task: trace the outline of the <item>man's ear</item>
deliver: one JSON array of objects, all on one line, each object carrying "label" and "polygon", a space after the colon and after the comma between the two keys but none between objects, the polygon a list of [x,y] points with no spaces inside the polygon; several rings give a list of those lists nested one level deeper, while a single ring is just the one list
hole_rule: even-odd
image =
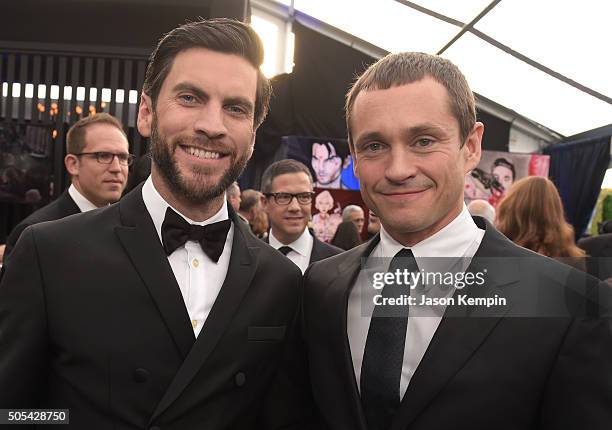
[{"label": "man's ear", "polygon": [[481,158],[481,143],[484,130],[484,125],[480,122],[476,122],[472,130],[469,134],[462,149],[465,159],[465,164],[464,173],[466,174],[478,166]]},{"label": "man's ear", "polygon": [[80,165],[80,164],[79,160],[77,156],[73,154],[67,154],[65,157],[64,162],[66,169],[71,176],[78,176]]},{"label": "man's ear", "polygon": [[150,137],[153,117],[153,113],[154,111],[151,98],[143,92],[141,96],[138,112],[137,127],[140,134],[144,137]]}]

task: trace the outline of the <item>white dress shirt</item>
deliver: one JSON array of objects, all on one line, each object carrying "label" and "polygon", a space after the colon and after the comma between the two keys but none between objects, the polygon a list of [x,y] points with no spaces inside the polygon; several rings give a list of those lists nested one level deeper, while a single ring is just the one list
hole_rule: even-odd
[{"label": "white dress shirt", "polygon": [[[195,241],[187,241],[184,246],[178,248],[167,257],[179,287],[196,337],[198,336],[220,291],[227,274],[231,254],[234,231],[233,222],[226,238],[223,252],[217,264],[211,260],[203,251],[199,243]],[[143,200],[155,226],[160,242],[162,241],[161,230],[167,208],[171,206],[163,199],[154,186],[150,175],[142,189]],[[201,222],[192,221],[177,210],[172,208],[188,222],[197,225],[205,225],[228,219],[227,201],[224,197],[222,207],[218,212],[205,221]]]},{"label": "white dress shirt", "polygon": [[[409,248],[413,253],[419,269],[432,272],[464,271],[478,249],[485,231],[478,228],[464,205],[462,212],[449,224],[433,235]],[[381,225],[380,240],[368,258],[365,269],[361,271],[349,296],[347,316],[347,332],[357,384],[359,388],[363,356],[371,317],[374,307],[373,299],[380,291],[373,288],[367,274],[371,270],[383,272],[387,270],[392,257],[405,247],[391,237]],[[441,306],[432,307],[410,305],[400,384],[400,397],[402,398],[441,321],[445,308]],[[433,288],[429,291],[421,289],[422,294],[438,297],[450,297],[455,291],[454,287],[443,290]],[[442,259],[428,258],[426,257],[447,257]]]},{"label": "white dress shirt", "polygon": [[278,249],[283,246],[288,246],[293,249],[286,255],[290,260],[299,267],[303,274],[309,265],[311,255],[314,242],[314,240],[307,227],[300,236],[293,242],[287,245],[282,244],[274,235],[272,228],[270,231],[269,244],[276,249]]},{"label": "white dress shirt", "polygon": [[80,210],[82,212],[86,212],[92,210],[97,209],[97,206],[92,203],[79,192],[73,184],[71,184],[68,190],[69,195],[74,201]]}]

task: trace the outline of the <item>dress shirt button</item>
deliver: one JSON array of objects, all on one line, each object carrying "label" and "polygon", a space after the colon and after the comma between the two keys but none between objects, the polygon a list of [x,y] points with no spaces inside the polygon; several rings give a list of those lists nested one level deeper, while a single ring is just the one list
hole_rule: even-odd
[{"label": "dress shirt button", "polygon": [[198,320],[193,320],[191,321],[192,325],[193,330],[194,329],[196,328],[198,324]]},{"label": "dress shirt button", "polygon": [[133,373],[133,377],[136,382],[141,383],[148,381],[150,376],[150,372],[146,369],[142,368],[137,368],[139,369],[135,369]]},{"label": "dress shirt button", "polygon": [[199,260],[196,258],[195,257],[192,261],[192,266],[195,268],[199,267]]},{"label": "dress shirt button", "polygon": [[246,384],[246,377],[245,373],[241,372],[240,372],[235,375],[235,382],[236,386],[241,387]]}]

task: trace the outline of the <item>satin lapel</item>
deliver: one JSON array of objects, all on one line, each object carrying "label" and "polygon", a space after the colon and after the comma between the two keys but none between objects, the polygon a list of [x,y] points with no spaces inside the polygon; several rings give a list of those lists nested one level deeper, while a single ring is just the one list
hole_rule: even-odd
[{"label": "satin lapel", "polygon": [[226,278],[207,319],[192,349],[174,378],[152,416],[150,422],[154,421],[179,396],[201,368],[229,325],[251,283],[253,277],[257,268],[257,255],[260,248],[256,246],[255,239],[248,243],[245,228],[228,205],[228,210],[234,226],[234,236],[232,244],[232,251]]},{"label": "satin lapel", "polygon": [[[510,306],[502,308],[487,308],[483,306],[454,306],[448,307],[428,348],[411,380],[391,427],[391,430],[403,430],[430,404],[432,400],[464,365],[484,341],[505,314],[510,310]],[[500,258],[504,254],[505,240],[500,240],[500,234],[488,223],[485,235],[479,248],[466,272],[478,273],[486,269],[486,283],[481,287],[473,287],[457,290],[453,297],[457,300],[459,293],[469,298],[492,297],[498,296],[506,298],[509,304],[513,303],[513,294],[519,290],[511,287],[519,280],[519,270],[510,266]]]},{"label": "satin lapel", "polygon": [[362,258],[367,258],[378,243],[380,239],[378,235],[371,241],[352,250],[345,260],[338,268],[339,274],[335,281],[330,285],[330,290],[335,292],[332,302],[332,313],[329,317],[337,318],[330,322],[330,329],[335,340],[333,344],[339,348],[334,354],[342,357],[344,362],[343,373],[344,387],[350,398],[351,408],[350,415],[357,418],[354,424],[363,430],[367,429],[365,418],[362,410],[360,397],[354,370],[347,329],[348,301],[350,293],[360,271]]},{"label": "satin lapel", "polygon": [[119,203],[120,216],[123,225],[115,228],[115,232],[134,266],[143,281],[160,313],[178,350],[183,358],[187,356],[195,340],[194,334],[180,290],[149,214],[142,199],[142,186],[139,186],[123,198]]}]

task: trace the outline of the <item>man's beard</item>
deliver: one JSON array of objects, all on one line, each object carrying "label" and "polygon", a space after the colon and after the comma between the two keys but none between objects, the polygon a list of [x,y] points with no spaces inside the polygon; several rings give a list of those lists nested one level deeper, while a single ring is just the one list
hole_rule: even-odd
[{"label": "man's beard", "polygon": [[[178,167],[173,154],[184,141],[179,139],[169,142],[160,135],[157,124],[157,117],[154,112],[150,139],[152,160],[172,193],[176,196],[194,205],[199,205],[223,195],[226,190],[242,173],[250,157],[248,153],[244,153],[238,158],[236,150],[230,149],[230,166],[223,174],[219,182],[211,186],[206,184],[206,180],[210,175],[210,170],[202,167],[193,167],[192,172],[194,177],[192,181],[187,182]],[[206,141],[213,144],[211,149],[219,145],[211,140]],[[229,149],[224,147],[224,152]]]}]

